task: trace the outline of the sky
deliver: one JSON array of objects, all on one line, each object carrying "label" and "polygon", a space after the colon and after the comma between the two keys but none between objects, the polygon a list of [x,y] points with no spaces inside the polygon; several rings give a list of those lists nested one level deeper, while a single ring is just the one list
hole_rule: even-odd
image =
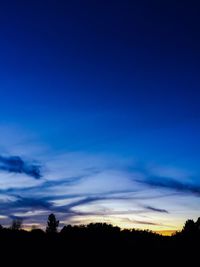
[{"label": "sky", "polygon": [[199,28],[200,22],[199,11],[200,5],[195,1],[143,1],[113,1],[109,0],[83,1],[46,0],[22,1],[7,0],[1,3],[0,16],[0,224],[8,226],[14,218],[22,218],[25,228],[44,227],[49,213],[54,212],[60,221],[60,226],[68,224],[86,224],[92,222],[106,222],[125,228],[149,229],[155,231],[168,232],[180,230],[188,218],[197,219],[200,215],[200,164],[200,111],[199,107],[200,99],[200,35]]}]

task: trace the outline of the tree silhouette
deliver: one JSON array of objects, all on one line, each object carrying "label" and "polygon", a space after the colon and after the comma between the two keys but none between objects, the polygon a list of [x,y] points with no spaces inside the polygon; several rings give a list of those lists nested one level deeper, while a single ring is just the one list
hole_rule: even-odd
[{"label": "tree silhouette", "polygon": [[195,225],[196,223],[196,227],[197,231],[200,231],[200,217],[199,217],[196,222]]},{"label": "tree silhouette", "polygon": [[196,225],[194,221],[190,219],[186,221],[184,226],[183,229],[183,233],[185,233],[192,234],[196,232]]},{"label": "tree silhouette", "polygon": [[54,214],[50,214],[48,218],[46,230],[47,233],[56,233],[57,231],[58,225],[59,227],[59,222],[56,218]]},{"label": "tree silhouette", "polygon": [[12,222],[11,229],[15,231],[19,231],[22,227],[22,219],[14,219]]}]

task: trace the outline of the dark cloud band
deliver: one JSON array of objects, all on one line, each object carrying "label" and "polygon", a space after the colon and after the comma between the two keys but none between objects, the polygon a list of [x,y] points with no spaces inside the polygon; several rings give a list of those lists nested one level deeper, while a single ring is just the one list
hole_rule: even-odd
[{"label": "dark cloud band", "polygon": [[171,178],[165,177],[149,177],[144,180],[137,180],[137,182],[148,185],[148,186],[156,188],[161,188],[165,189],[172,190],[179,192],[192,194],[198,196],[200,196],[200,186],[198,185],[186,183],[181,182]]},{"label": "dark cloud band", "polygon": [[144,206],[144,208],[146,208],[148,210],[161,213],[169,213],[167,210],[163,209],[156,208],[151,206]]},{"label": "dark cloud band", "polygon": [[9,172],[14,173],[18,173],[25,174],[34,178],[35,179],[39,179],[42,177],[41,170],[41,166],[38,165],[33,163],[22,160],[22,158],[18,156],[12,156],[8,157],[0,156],[0,170]]}]

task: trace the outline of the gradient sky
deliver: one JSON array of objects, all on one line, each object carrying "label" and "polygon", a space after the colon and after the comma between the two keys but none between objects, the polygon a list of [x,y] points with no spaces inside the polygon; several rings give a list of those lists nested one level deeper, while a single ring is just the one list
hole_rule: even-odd
[{"label": "gradient sky", "polygon": [[200,19],[199,15],[200,7],[196,1],[127,1],[112,1],[108,0],[84,1],[45,0],[23,1],[1,1],[0,13],[0,223],[8,226],[13,218],[23,218],[25,227],[29,228],[32,224],[43,227],[49,213],[54,212],[61,221],[61,226],[68,223],[75,224],[94,222],[108,222],[122,227],[173,231],[181,228],[187,218],[197,219],[200,214],[199,206],[200,202],[200,107],[200,48]]}]

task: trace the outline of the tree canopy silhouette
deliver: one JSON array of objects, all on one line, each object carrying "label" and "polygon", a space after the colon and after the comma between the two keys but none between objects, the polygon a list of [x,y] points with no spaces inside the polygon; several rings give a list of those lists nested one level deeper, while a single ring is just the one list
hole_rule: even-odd
[{"label": "tree canopy silhouette", "polygon": [[55,215],[54,214],[50,214],[48,218],[46,230],[47,233],[57,233],[57,229],[59,225],[59,220],[57,220]]},{"label": "tree canopy silhouette", "polygon": [[[180,257],[190,255],[190,260],[193,255],[199,255],[200,229],[199,230],[200,218],[195,222],[194,220],[187,220],[182,230],[171,237],[163,236],[151,231],[134,229],[124,229],[105,223],[92,223],[85,225],[70,225],[64,226],[60,232],[58,230],[59,222],[54,214],[50,214],[47,221],[46,232],[40,229],[33,229],[29,231],[22,230],[22,221],[17,219],[13,219],[12,227],[8,228],[0,227],[0,251],[4,250],[13,252],[17,252],[20,256],[22,251],[26,253],[36,253],[44,256],[45,260],[51,255],[61,260],[66,260],[66,251],[68,254],[68,259],[75,261],[80,259],[81,255],[85,256],[86,262],[92,255],[99,259],[105,259],[110,258],[113,262],[113,259],[124,259],[131,260],[134,252],[134,259],[141,261],[147,259],[152,258],[152,264],[155,263],[155,251],[160,257],[165,258],[167,253],[170,261],[174,257],[180,261]],[[45,255],[45,249],[47,252]]]}]

